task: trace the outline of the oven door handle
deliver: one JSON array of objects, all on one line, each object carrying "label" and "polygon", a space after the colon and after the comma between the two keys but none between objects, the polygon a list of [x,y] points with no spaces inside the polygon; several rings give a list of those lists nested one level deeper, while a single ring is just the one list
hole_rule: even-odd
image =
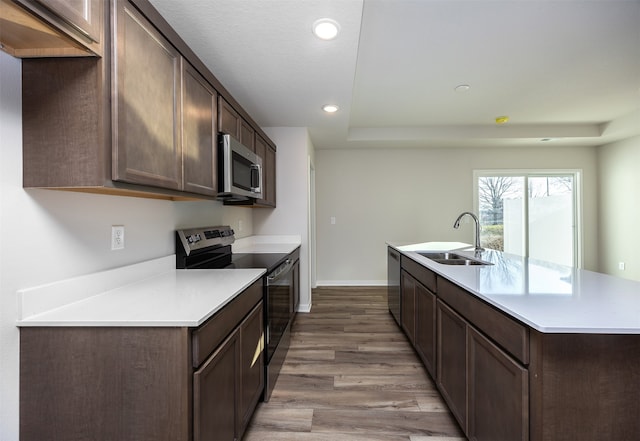
[{"label": "oven door handle", "polygon": [[291,270],[292,264],[292,260],[287,257],[286,261],[277,268],[269,275],[267,277],[267,282],[270,283],[275,281],[283,277]]}]

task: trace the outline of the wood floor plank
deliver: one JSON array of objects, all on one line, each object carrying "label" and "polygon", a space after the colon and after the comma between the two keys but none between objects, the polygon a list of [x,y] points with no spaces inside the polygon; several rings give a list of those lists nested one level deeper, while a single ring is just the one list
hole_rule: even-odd
[{"label": "wood floor plank", "polygon": [[312,432],[318,432],[335,431],[345,433],[372,433],[396,435],[407,435],[416,434],[445,436],[457,432],[457,425],[449,413],[372,410],[338,410],[318,409],[314,411],[312,426]]},{"label": "wood floor plank", "polygon": [[317,362],[312,364],[303,362],[285,362],[280,372],[291,374],[335,375],[361,374],[366,375],[385,375],[391,372],[398,374],[406,374],[413,375],[423,367],[417,362],[414,364],[401,364],[393,365],[386,363],[352,363],[346,362],[342,363],[332,362]]},{"label": "wood floor plank", "polygon": [[335,353],[335,358],[336,363],[341,363],[346,362],[350,363],[367,364],[410,364],[422,367],[419,360],[416,358],[415,353],[409,352],[373,351],[363,351],[337,350]]},{"label": "wood floor plank", "polygon": [[260,403],[256,413],[252,421],[252,428],[257,431],[292,432],[311,432],[312,420],[314,409],[294,409],[278,407],[271,407],[264,403]]},{"label": "wood floor plank", "polygon": [[287,355],[287,362],[313,361],[328,360],[335,360],[335,350],[329,349],[310,349],[306,348],[302,349],[296,348],[290,348]]},{"label": "wood floor plank", "polygon": [[324,287],[313,290],[313,307],[309,314],[299,314],[292,327],[290,349],[269,402],[260,404],[243,439],[250,441],[457,441],[465,439],[437,390],[408,341],[388,312],[385,287]]},{"label": "wood floor plank", "polygon": [[418,412],[422,411],[414,394],[403,391],[368,390],[336,390],[329,392],[322,390],[309,391],[295,390],[273,390],[271,400],[291,408],[313,408],[316,412],[320,409],[327,410],[333,410],[337,409],[344,410],[350,409],[361,410],[400,410]]},{"label": "wood floor plank", "polygon": [[396,374],[390,375],[339,375],[334,377],[334,387],[338,389],[345,388],[354,389],[377,390],[389,390],[410,392],[415,391],[426,391],[435,390],[435,387],[427,380],[422,372],[417,372],[413,375],[400,375]]},{"label": "wood floor plank", "polygon": [[333,390],[335,386],[334,381],[334,376],[328,375],[324,376],[318,375],[309,375],[305,374],[299,375],[292,375],[284,373],[281,373],[277,379],[276,388],[279,390],[304,390],[306,391],[319,389],[324,390]]}]

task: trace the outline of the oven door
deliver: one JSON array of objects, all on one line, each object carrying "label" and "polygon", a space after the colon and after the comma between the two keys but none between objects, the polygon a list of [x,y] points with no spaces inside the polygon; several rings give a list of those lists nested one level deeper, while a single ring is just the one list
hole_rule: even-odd
[{"label": "oven door", "polygon": [[287,259],[285,263],[281,264],[278,268],[270,273],[267,277],[267,295],[266,318],[266,331],[267,363],[270,361],[289,323],[292,313],[293,277],[292,269],[293,267],[291,259]]}]

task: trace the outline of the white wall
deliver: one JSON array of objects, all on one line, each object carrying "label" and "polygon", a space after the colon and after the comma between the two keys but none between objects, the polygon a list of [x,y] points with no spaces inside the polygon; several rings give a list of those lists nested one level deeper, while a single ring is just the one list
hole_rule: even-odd
[{"label": "white wall", "polygon": [[301,235],[300,263],[300,311],[308,311],[311,306],[310,271],[311,250],[309,217],[310,195],[310,166],[314,160],[314,150],[306,128],[280,128],[264,128],[268,136],[277,144],[276,167],[276,200],[277,206],[276,210],[264,209],[254,209],[254,234],[259,235]]},{"label": "white wall", "polygon": [[[598,152],[598,162],[600,181],[599,190],[600,194],[599,219],[600,228],[599,245],[600,256],[599,265],[601,271],[617,276],[640,281],[640,199],[638,195],[640,187],[640,135],[627,140],[599,147]],[[625,262],[625,270],[621,270],[617,267],[619,262]],[[640,127],[640,119],[635,123]]]},{"label": "white wall", "polygon": [[[218,202],[179,202],[43,190],[23,190],[22,185],[21,93],[21,61],[0,51],[0,441],[18,441],[19,333],[15,325],[17,317],[17,290],[80,275],[174,254],[174,228],[202,225],[230,224],[236,228],[242,219],[243,229],[237,237],[252,235],[253,209],[237,207],[224,207]],[[110,252],[110,229],[113,224],[125,224],[125,250]]]},{"label": "white wall", "polygon": [[[317,273],[318,285],[386,284],[386,252],[385,241],[421,242],[426,241],[461,241],[473,243],[473,228],[469,222],[457,231],[451,227],[460,212],[473,210],[473,169],[554,169],[583,169],[584,268],[597,269],[597,202],[596,149],[591,147],[574,148],[541,147],[533,149],[424,149],[316,150],[317,239]],[[335,216],[335,225],[329,221]]]}]

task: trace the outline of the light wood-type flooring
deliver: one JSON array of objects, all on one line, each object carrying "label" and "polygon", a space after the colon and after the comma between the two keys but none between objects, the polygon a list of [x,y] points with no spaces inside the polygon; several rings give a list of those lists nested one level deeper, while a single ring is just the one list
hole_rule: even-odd
[{"label": "light wood-type flooring", "polygon": [[416,354],[388,312],[385,287],[322,287],[313,290],[313,306],[310,313],[297,315],[292,331],[291,346],[269,403],[260,403],[244,437],[244,441],[278,441],[289,440],[312,441],[457,441],[465,439]]}]

